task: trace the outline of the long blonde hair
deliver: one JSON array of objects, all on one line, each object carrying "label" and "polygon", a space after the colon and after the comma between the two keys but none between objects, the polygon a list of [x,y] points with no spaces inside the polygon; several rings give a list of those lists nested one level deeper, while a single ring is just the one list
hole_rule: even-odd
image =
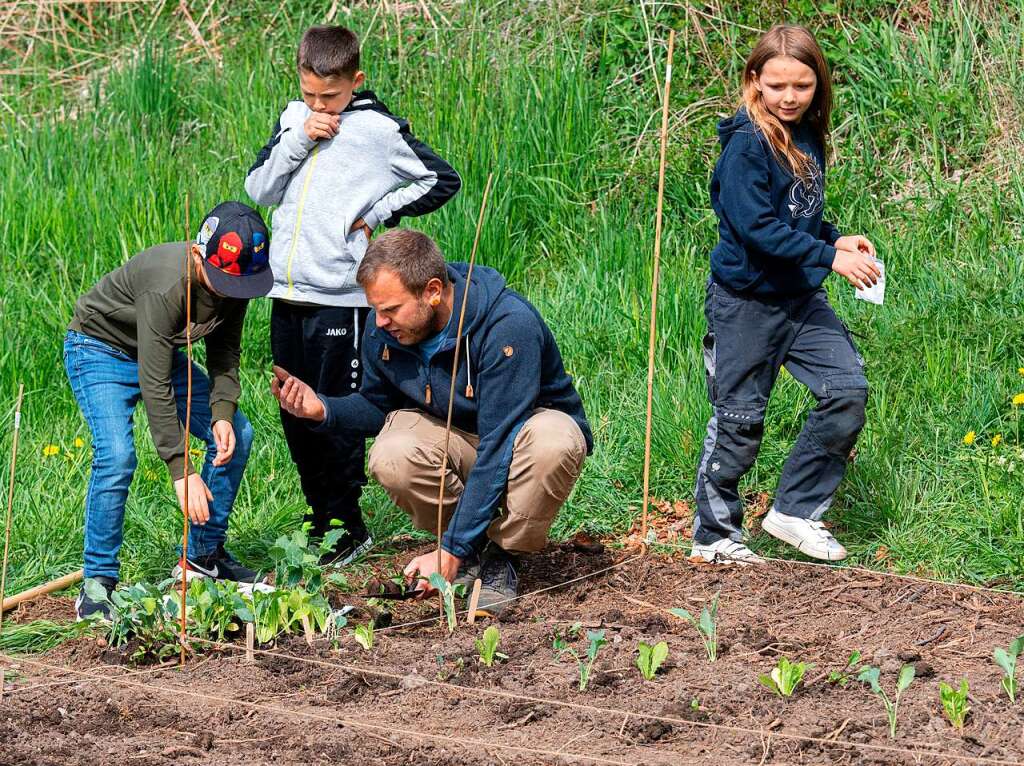
[{"label": "long blonde hair", "polygon": [[751,120],[766,138],[773,153],[780,162],[786,164],[795,176],[808,181],[815,171],[814,160],[793,143],[790,132],[777,117],[768,110],[755,83],[755,77],[759,78],[764,65],[775,56],[791,56],[815,71],[817,81],[813,99],[803,119],[808,124],[826,152],[828,152],[829,124],[832,107],[832,86],[829,68],[821,49],[812,33],[804,27],[795,25],[776,25],[760,38],[747,60],[743,71],[742,86],[742,99]]}]

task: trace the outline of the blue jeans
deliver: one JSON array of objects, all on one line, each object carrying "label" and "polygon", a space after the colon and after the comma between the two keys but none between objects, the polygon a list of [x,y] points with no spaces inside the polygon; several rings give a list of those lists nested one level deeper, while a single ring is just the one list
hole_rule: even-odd
[{"label": "blue jeans", "polygon": [[763,434],[765,410],[780,368],[784,366],[794,378],[809,388],[817,400],[784,466],[773,507],[781,514],[819,521],[830,507],[848,464],[848,457],[864,424],[868,387],[862,360],[846,328],[832,308],[823,288],[801,298],[769,299],[739,295],[713,282],[708,283],[705,308],[708,330],[703,342],[708,392],[713,409],[698,470],[695,494],[697,509],[693,538],[698,544],[710,544],[721,538],[742,539],[743,504],[738,489],[739,481],[755,462]]},{"label": "blue jeans", "polygon": [[[137,362],[127,354],[91,336],[69,330],[64,341],[64,363],[73,392],[92,435],[93,454],[85,507],[84,573],[86,577],[104,576],[119,580],[119,551],[122,543],[125,506],[137,462],[133,433],[133,413],[141,397]],[[191,433],[206,443],[206,458],[201,475],[214,498],[210,506],[210,517],[205,525],[191,524],[188,543],[190,559],[214,553],[224,543],[230,514],[250,452],[253,437],[252,426],[239,410],[232,421],[237,443],[232,458],[225,466],[213,467],[212,462],[217,450],[212,430],[210,402],[210,381],[201,368],[193,364],[193,385]],[[180,421],[185,419],[187,363],[185,355],[178,350],[175,355],[171,374]]]}]

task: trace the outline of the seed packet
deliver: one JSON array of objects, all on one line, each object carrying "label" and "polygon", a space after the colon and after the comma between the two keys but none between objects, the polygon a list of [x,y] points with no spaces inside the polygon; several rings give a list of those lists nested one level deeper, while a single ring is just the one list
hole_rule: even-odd
[{"label": "seed packet", "polygon": [[883,261],[875,258],[875,264],[879,267],[880,275],[876,284],[865,289],[856,288],[855,293],[856,298],[870,302],[878,305],[882,305],[884,301],[885,289],[885,266]]}]

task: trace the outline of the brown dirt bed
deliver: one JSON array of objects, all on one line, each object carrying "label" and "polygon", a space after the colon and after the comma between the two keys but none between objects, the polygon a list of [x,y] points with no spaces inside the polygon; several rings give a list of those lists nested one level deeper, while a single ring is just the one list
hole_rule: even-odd
[{"label": "brown dirt bed", "polygon": [[[1012,708],[999,686],[1000,671],[991,660],[992,647],[1006,645],[1024,627],[1024,598],[871,574],[784,564],[739,570],[696,566],[686,561],[651,555],[600,575],[518,601],[501,621],[501,649],[511,657],[489,669],[477,663],[473,643],[487,622],[460,626],[452,636],[435,624],[378,631],[373,652],[363,652],[347,634],[335,650],[320,640],[312,650],[300,639],[286,640],[273,649],[296,658],[259,655],[251,666],[234,650],[193,659],[185,669],[150,669],[136,676],[92,640],[72,641],[38,660],[139,684],[152,684],[171,692],[93,681],[29,689],[24,687],[71,677],[23,662],[0,707],[0,764],[321,764],[345,762],[391,764],[495,764],[604,762],[647,764],[714,763],[735,764],[927,764],[1024,761],[1024,703]],[[824,679],[856,649],[883,669],[883,686],[892,691],[901,664],[915,663],[919,675],[900,703],[898,739],[891,741],[882,704],[861,683],[833,686]],[[612,553],[566,544],[524,561],[520,591],[533,591],[615,563]],[[611,643],[600,652],[590,690],[578,692],[576,664],[552,652],[552,633],[577,621],[589,630],[602,626]],[[663,609],[680,605],[694,611],[720,591],[720,658],[709,665],[695,630]],[[756,682],[782,656],[815,664],[791,700],[776,698]],[[964,676],[970,681],[972,710],[962,735],[943,718],[937,690],[940,679],[956,685]],[[636,645],[638,641],[670,643],[668,666],[650,683],[635,668]],[[431,604],[401,604],[393,618],[398,624],[437,613]],[[422,739],[404,732],[464,738],[522,750]],[[351,665],[400,677],[392,678],[312,663],[307,660]],[[832,740],[834,744],[801,740],[800,736]],[[204,700],[175,690],[219,698]],[[536,698],[520,701],[497,693]],[[608,713],[573,705],[615,709]],[[705,725],[755,730],[748,733]],[[574,645],[583,654],[585,638]]]}]

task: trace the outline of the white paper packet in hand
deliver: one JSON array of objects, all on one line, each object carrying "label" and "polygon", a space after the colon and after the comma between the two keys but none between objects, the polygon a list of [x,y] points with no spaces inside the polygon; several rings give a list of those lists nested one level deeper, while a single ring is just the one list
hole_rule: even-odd
[{"label": "white paper packet in hand", "polygon": [[865,289],[855,288],[855,297],[878,305],[882,305],[884,301],[885,289],[885,266],[883,261],[875,258],[875,264],[879,267],[880,274],[876,284]]}]

